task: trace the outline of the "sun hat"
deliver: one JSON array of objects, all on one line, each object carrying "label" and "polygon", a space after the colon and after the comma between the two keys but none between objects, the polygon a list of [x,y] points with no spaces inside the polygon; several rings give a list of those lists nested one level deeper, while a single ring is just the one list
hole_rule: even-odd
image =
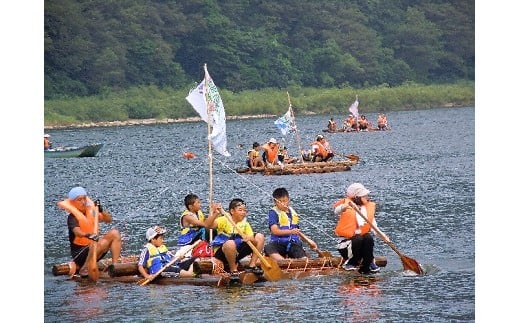
[{"label": "sun hat", "polygon": [[268,142],[268,143],[272,143],[277,144],[277,142],[275,138],[270,138]]},{"label": "sun hat", "polygon": [[364,187],[361,183],[354,183],[349,186],[348,187],[346,191],[347,197],[360,197],[368,195],[370,192],[369,190]]},{"label": "sun hat", "polygon": [[160,227],[156,225],[150,228],[146,231],[146,239],[149,241],[158,235],[163,234],[166,232],[166,229]]},{"label": "sun hat", "polygon": [[86,196],[87,194],[86,190],[82,187],[78,186],[71,189],[68,194],[68,198],[71,200],[73,200],[80,196]]}]

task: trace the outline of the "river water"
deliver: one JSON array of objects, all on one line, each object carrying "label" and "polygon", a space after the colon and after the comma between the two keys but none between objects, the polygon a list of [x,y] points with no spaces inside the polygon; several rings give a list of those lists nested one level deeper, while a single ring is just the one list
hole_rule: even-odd
[{"label": "river water", "polygon": [[[330,206],[342,196],[350,183],[361,182],[371,191],[371,199],[377,202],[377,220],[382,231],[387,234],[399,251],[421,263],[426,273],[423,277],[404,274],[400,258],[388,245],[376,238],[375,254],[388,257],[388,265],[373,279],[361,282],[343,274],[265,283],[237,288],[221,288],[198,286],[138,286],[131,284],[103,282],[84,284],[69,280],[66,276],[52,276],[52,266],[70,260],[65,213],[56,207],[56,202],[65,197],[70,188],[77,185],[85,186],[92,197],[99,198],[114,217],[114,223],[100,225],[101,233],[113,225],[120,230],[123,238],[123,255],[138,254],[145,242],[145,230],[156,223],[171,229],[165,237],[165,244],[174,248],[185,195],[192,192],[200,196],[206,213],[210,186],[205,122],[197,122],[162,125],[58,130],[50,131],[54,145],[78,146],[95,142],[106,143],[96,158],[45,159],[44,167],[44,320],[48,322],[208,321],[273,322],[317,321],[326,322],[470,322],[475,320],[475,156],[474,107],[393,112],[387,113],[391,131],[380,132],[324,134],[338,153],[359,155],[362,161],[347,172],[281,176],[247,175],[234,172],[235,168],[243,166],[246,152],[254,141],[265,142],[271,137],[283,140],[272,118],[227,121],[228,149],[232,156],[226,157],[214,152],[212,182],[213,199],[227,205],[232,198],[241,197],[248,203],[248,218],[254,229],[267,235],[267,212],[272,204],[271,192],[282,185],[289,189],[292,206],[300,213],[303,231],[315,240],[320,248],[336,254],[336,240],[332,232],[336,219]],[[297,116],[298,137],[289,135],[285,139],[290,152],[296,153],[299,141],[305,149],[325,127],[330,116]],[[192,151],[197,157],[190,160],[182,158],[182,151]],[[377,114],[367,114],[368,120],[375,121]],[[337,121],[345,116],[335,115]]]}]

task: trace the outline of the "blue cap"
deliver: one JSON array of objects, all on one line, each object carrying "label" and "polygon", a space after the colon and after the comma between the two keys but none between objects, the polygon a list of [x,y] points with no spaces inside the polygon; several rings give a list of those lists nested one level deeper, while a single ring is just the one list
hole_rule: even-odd
[{"label": "blue cap", "polygon": [[86,196],[87,194],[86,190],[82,187],[78,187],[80,186],[72,188],[68,194],[69,199],[73,200],[80,196]]}]

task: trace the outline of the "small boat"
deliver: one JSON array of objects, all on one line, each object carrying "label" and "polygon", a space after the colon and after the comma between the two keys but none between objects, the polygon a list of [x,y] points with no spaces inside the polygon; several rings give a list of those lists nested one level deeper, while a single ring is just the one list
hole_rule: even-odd
[{"label": "small boat", "polygon": [[49,158],[59,158],[82,157],[95,157],[104,144],[100,143],[96,143],[80,147],[62,147],[51,149],[44,150],[44,157]]},{"label": "small boat", "polygon": [[[356,271],[346,271],[341,266],[342,259],[339,255],[338,256],[326,257],[303,259],[285,259],[277,262],[282,274],[281,279],[293,279],[321,275],[341,274],[356,275],[361,275]],[[221,262],[215,258],[204,257],[199,259],[198,263],[202,274],[198,277],[188,278],[158,277],[150,283],[153,284],[168,285],[189,285],[221,287],[230,285],[229,275],[223,270],[223,266]],[[103,259],[98,262],[98,266],[100,273],[100,280],[127,283],[136,283],[143,278],[139,274],[137,263],[138,256],[123,257],[122,263],[112,264],[110,259]],[[261,276],[259,277],[252,273],[245,272],[242,263],[238,267],[240,274],[240,282],[243,284],[249,284],[265,282],[267,279]],[[68,262],[52,266],[52,271],[55,276],[64,275],[68,275],[71,267]],[[387,263],[386,257],[382,256],[375,256],[375,262],[380,267],[386,267]],[[75,274],[72,279],[81,281],[88,280],[88,277],[81,277]],[[257,265],[260,266],[260,260]]]},{"label": "small boat", "polygon": [[244,167],[236,169],[236,173],[246,173],[250,174],[259,173],[266,175],[295,175],[299,174],[322,173],[349,171],[353,165],[357,164],[359,160],[359,156],[353,154],[345,156],[348,160],[339,161],[317,162],[308,162],[288,164],[282,166],[280,165],[269,166],[264,168],[254,168]]}]

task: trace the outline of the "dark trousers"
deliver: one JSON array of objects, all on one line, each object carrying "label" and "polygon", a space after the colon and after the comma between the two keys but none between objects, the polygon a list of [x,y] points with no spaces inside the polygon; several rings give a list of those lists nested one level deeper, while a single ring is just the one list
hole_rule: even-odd
[{"label": "dark trousers", "polygon": [[373,258],[374,239],[370,233],[367,233],[363,235],[356,235],[351,239],[352,243],[352,249],[353,257],[349,260],[349,264],[357,266],[361,260],[362,262],[360,269],[365,271],[369,270],[369,267],[374,257]]}]

